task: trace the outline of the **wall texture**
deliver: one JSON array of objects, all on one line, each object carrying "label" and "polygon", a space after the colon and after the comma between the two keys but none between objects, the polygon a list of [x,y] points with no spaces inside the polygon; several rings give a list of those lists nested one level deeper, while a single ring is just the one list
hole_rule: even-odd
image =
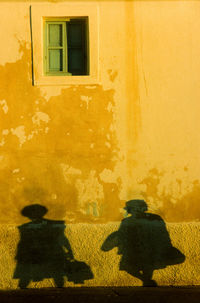
[{"label": "wall texture", "polygon": [[[153,268],[153,279],[160,285],[195,285],[199,283],[200,273],[199,251],[200,187],[200,172],[199,168],[200,136],[199,104],[200,90],[199,74],[200,66],[200,38],[199,34],[200,20],[200,3],[196,1],[107,1],[101,0],[87,2],[99,8],[99,67],[100,79],[99,84],[58,86],[32,86],[32,64],[30,18],[30,6],[46,2],[38,1],[0,1],[0,33],[1,37],[0,64],[0,222],[0,289],[16,288],[18,284],[16,269],[21,259],[17,257],[24,230],[27,225],[33,235],[34,224],[23,225],[31,221],[20,213],[24,207],[33,204],[43,205],[49,210],[45,217],[59,226],[62,234],[64,221],[66,225],[65,232],[75,259],[84,262],[88,265],[88,278],[77,279],[74,272],[72,279],[65,279],[64,286],[93,286],[104,285],[109,286],[140,285],[144,282],[136,271],[145,271],[141,268],[133,268],[131,273],[123,268],[120,253],[115,246],[107,252],[101,247],[108,235],[120,229],[120,222],[129,215],[124,209],[126,201],[133,199],[145,200],[148,206],[148,212],[155,215],[154,221],[162,222],[163,230],[169,236],[172,245],[185,256],[185,260],[176,264],[168,263],[160,267],[145,259],[144,263]],[[39,287],[54,286],[53,276],[44,272],[43,277],[36,277],[29,283],[28,287]],[[46,5],[78,5],[77,1],[48,1]],[[145,233],[139,228],[139,238],[145,239]],[[19,275],[27,281],[21,267]],[[26,244],[22,258],[28,254]],[[88,5],[86,1],[79,1],[83,6]],[[149,224],[148,220],[144,218],[144,225]],[[78,264],[75,272],[81,271]],[[27,245],[32,243],[30,235]],[[151,238],[150,247],[155,241]],[[89,274],[89,267],[94,275]]]}]

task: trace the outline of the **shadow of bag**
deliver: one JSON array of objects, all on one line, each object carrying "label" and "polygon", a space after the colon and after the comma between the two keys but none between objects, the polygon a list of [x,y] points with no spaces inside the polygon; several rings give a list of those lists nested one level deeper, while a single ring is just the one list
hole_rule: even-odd
[{"label": "shadow of bag", "polygon": [[185,256],[176,248],[172,246],[170,247],[165,251],[166,265],[174,265],[183,263],[185,260]]},{"label": "shadow of bag", "polygon": [[77,284],[84,283],[85,280],[88,280],[93,278],[94,277],[92,272],[89,266],[84,262],[79,261],[75,260],[70,260],[72,261],[68,262],[66,270],[67,270],[67,273],[66,273],[68,280]]}]

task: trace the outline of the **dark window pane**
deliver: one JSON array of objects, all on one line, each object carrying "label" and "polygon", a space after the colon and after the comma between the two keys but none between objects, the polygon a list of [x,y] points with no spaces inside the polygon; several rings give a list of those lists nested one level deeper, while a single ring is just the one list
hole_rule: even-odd
[{"label": "dark window pane", "polygon": [[68,59],[69,57],[68,65],[69,71],[74,71],[72,72],[76,74],[78,73],[83,74],[84,68],[84,60],[83,53],[82,49],[69,49],[68,52]]},{"label": "dark window pane", "polygon": [[82,46],[83,42],[82,40],[83,38],[83,24],[79,22],[80,23],[73,23],[68,25],[69,28],[68,33],[68,46],[71,47]]},{"label": "dark window pane", "polygon": [[68,60],[68,71],[74,75],[86,75],[87,73],[87,62],[88,58],[87,51],[87,19],[71,19],[71,21],[67,23],[67,28]]}]

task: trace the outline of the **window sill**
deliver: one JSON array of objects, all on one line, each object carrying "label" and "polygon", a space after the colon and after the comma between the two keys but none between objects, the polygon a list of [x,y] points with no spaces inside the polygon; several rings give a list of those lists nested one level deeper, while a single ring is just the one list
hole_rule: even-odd
[{"label": "window sill", "polygon": [[43,76],[39,77],[36,79],[34,79],[34,85],[49,86],[47,85],[54,86],[75,85],[99,84],[99,78],[86,75],[84,76]]}]

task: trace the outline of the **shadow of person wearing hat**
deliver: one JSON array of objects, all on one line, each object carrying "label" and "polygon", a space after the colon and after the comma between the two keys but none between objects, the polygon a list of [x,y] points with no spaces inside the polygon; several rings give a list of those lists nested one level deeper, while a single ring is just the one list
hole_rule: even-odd
[{"label": "shadow of person wearing hat", "polygon": [[121,257],[119,269],[124,271],[141,280],[144,286],[155,286],[158,284],[152,278],[154,270],[164,268],[167,266],[183,263],[186,257],[176,248],[172,246],[170,238],[164,222],[160,216],[158,215],[147,212],[148,208],[146,202],[143,200],[131,200],[126,203],[125,209],[130,216],[122,220],[121,224],[118,230],[107,237],[101,248],[104,251],[108,251],[118,246],[118,253]]},{"label": "shadow of person wearing hat", "polygon": [[31,281],[37,282],[47,278],[53,278],[54,282],[57,287],[64,287],[64,279],[65,275],[69,280],[75,283],[84,283],[84,280],[93,278],[93,275],[88,265],[83,262],[75,260],[73,254],[70,244],[64,233],[65,229],[64,221],[58,220],[51,220],[43,218],[43,217],[48,211],[46,207],[39,204],[33,204],[23,208],[21,212],[23,216],[28,217],[31,221],[18,227],[20,235],[20,240],[17,247],[16,259],[17,263],[13,277],[15,279],[19,279],[19,288],[26,288]]}]

